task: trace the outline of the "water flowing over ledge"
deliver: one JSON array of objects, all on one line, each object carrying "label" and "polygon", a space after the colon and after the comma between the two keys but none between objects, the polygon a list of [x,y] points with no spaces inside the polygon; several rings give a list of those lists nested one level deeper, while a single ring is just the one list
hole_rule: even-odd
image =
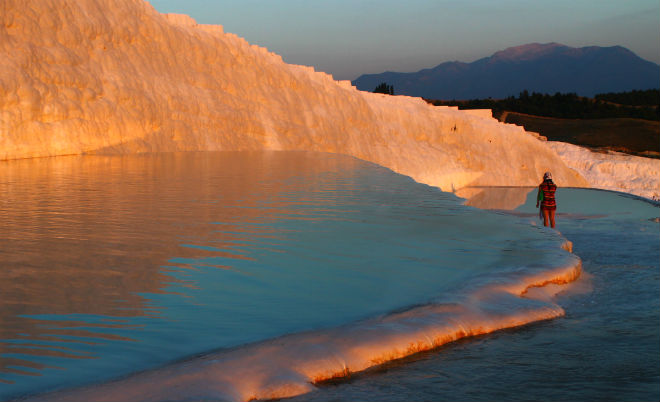
[{"label": "water flowing over ledge", "polygon": [[[548,296],[560,291],[562,287],[555,287],[545,292],[536,292],[540,288],[569,284],[580,276],[581,264],[578,258],[567,252],[562,257],[563,266],[555,268],[541,267],[513,272],[510,277],[495,283],[471,289],[460,303],[425,305],[332,329],[294,334],[267,341],[202,356],[159,369],[142,373],[111,383],[68,392],[57,393],[34,399],[34,401],[163,401],[181,401],[193,399],[243,401],[289,397],[312,391],[314,383],[343,377],[379,364],[437,347],[464,337],[478,335],[565,315],[563,309],[550,301]],[[570,250],[570,242],[563,245]]]},{"label": "water flowing over ledge", "polygon": [[[371,163],[336,154],[301,152],[186,152],[182,153],[116,156],[81,156],[10,161],[0,175],[0,186],[8,199],[0,207],[8,218],[0,232],[0,248],[8,265],[5,276],[22,280],[3,281],[0,315],[14,325],[2,328],[0,372],[7,384],[6,396],[51,400],[96,400],[151,401],[200,399],[243,400],[295,395],[313,389],[315,383],[340,377],[465,337],[561,316],[564,312],[551,297],[580,275],[580,260],[571,253],[571,244],[556,232],[521,219],[464,206],[458,198]],[[23,375],[31,366],[38,377]]]}]

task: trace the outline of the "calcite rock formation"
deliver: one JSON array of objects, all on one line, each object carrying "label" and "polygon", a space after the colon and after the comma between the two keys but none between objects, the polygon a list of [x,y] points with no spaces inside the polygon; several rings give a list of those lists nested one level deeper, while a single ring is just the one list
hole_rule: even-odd
[{"label": "calcite rock formation", "polygon": [[418,98],[366,93],[309,67],[285,64],[281,57],[214,26],[200,25],[188,16],[160,14],[143,0],[2,0],[0,16],[0,160],[72,154],[210,150],[307,150],[343,153],[379,164],[425,183],[449,191],[469,185],[537,185],[545,170],[551,170],[559,186],[588,186],[584,177],[566,166],[553,150],[518,126],[501,124],[482,113],[470,113],[448,108],[433,107]]}]

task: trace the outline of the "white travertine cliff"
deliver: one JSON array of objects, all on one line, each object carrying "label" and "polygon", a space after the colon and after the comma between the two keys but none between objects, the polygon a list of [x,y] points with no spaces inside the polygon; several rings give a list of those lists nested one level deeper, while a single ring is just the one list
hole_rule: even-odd
[{"label": "white travertine cliff", "polygon": [[557,152],[567,165],[585,177],[591,186],[595,188],[626,192],[657,201],[660,201],[660,160],[613,152],[609,153],[597,153],[575,145],[559,142],[548,142],[548,146]]},{"label": "white travertine cliff", "polygon": [[551,169],[559,185],[589,186],[585,179],[563,163],[554,151],[519,127],[501,124],[483,114],[429,106],[422,99],[359,92],[347,82],[339,82],[308,67],[285,64],[280,57],[223,30],[220,26],[197,25],[190,16],[161,14],[141,0],[2,0],[0,19],[0,159],[7,159],[88,153],[125,153],[159,151],[272,149],[277,150],[307,150],[343,153],[380,164],[420,181],[449,191],[468,185],[537,185],[543,172]]},{"label": "white travertine cliff", "polygon": [[487,110],[463,111],[448,107],[433,107],[418,98],[358,92],[348,81],[334,81],[330,75],[314,71],[312,67],[285,64],[281,57],[224,31],[221,26],[200,25],[187,15],[160,14],[143,0],[0,0],[0,160],[85,153],[122,153],[199,150],[307,150],[343,153],[379,164],[449,192],[467,186],[537,186],[544,171],[552,171],[559,186],[594,187],[622,191],[657,199],[660,192],[660,161],[598,154],[579,147],[544,142],[517,126],[498,123]]}]

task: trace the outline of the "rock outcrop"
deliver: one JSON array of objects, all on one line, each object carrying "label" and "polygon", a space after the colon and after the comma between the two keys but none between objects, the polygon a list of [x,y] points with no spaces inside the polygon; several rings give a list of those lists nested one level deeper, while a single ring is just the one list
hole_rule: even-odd
[{"label": "rock outcrop", "polygon": [[382,165],[424,183],[449,191],[469,185],[536,185],[545,170],[551,170],[560,186],[587,186],[585,179],[564,164],[554,151],[519,127],[501,124],[492,118],[447,108],[431,107],[418,98],[366,93],[309,67],[285,64],[281,57],[214,26],[202,25],[187,16],[161,14],[141,0],[3,0],[0,15],[0,160],[72,154],[212,150],[312,150],[347,154]]}]

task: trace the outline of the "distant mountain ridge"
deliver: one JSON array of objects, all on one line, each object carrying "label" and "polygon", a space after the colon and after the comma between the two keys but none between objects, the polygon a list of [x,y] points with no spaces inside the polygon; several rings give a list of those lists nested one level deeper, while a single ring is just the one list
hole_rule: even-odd
[{"label": "distant mountain ridge", "polygon": [[435,67],[411,73],[388,72],[362,75],[352,82],[359,90],[371,91],[378,85],[385,82],[394,87],[395,94],[423,97],[429,99],[455,99],[502,98],[518,94],[524,90],[544,93],[573,92],[583,96],[593,96],[599,93],[629,91],[635,89],[651,89],[660,87],[660,66],[641,58],[631,51],[621,46],[604,47],[594,46],[575,48],[556,43],[531,43],[520,46],[511,47],[470,63],[454,61],[442,63]]}]

